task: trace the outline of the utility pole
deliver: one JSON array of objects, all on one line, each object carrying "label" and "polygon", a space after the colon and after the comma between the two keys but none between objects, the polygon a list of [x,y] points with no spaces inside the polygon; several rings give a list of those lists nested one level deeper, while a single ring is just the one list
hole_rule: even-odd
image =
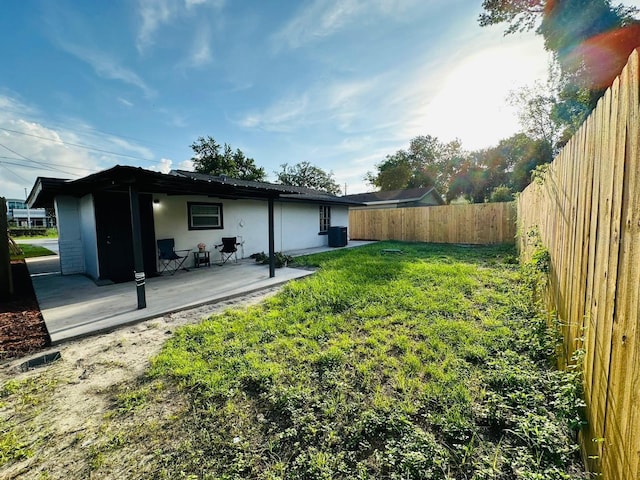
[{"label": "utility pole", "polygon": [[25,194],[25,204],[27,212],[28,229],[29,228],[31,228],[32,224],[31,226],[30,210],[27,202],[28,198],[27,189],[26,187],[24,188]]}]

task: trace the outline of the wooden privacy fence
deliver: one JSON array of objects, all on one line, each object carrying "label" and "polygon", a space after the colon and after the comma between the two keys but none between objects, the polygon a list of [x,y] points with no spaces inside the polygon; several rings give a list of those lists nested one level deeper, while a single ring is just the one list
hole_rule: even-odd
[{"label": "wooden privacy fence", "polygon": [[517,203],[522,255],[529,256],[532,248],[527,233],[538,231],[542,243],[550,251],[551,265],[548,293],[563,328],[565,358],[570,359],[576,349],[584,348],[583,366],[585,396],[589,426],[581,433],[584,452],[591,456],[590,467],[608,480],[640,479],[640,301],[640,145],[639,54],[635,51],[620,76],[606,93],[588,119],[550,166],[541,183],[533,183],[521,194]]},{"label": "wooden privacy fence", "polygon": [[373,209],[349,210],[349,237],[355,240],[392,240],[449,243],[480,244],[511,243],[515,242],[516,226],[516,210],[513,202],[500,203],[473,204],[387,209]]}]

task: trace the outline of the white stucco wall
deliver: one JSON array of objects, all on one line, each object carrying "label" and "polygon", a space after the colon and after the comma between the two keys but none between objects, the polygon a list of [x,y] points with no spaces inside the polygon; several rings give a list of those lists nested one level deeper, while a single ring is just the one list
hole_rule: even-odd
[{"label": "white stucco wall", "polygon": [[[331,226],[338,226],[349,227],[349,211],[348,207],[338,206],[331,206]],[[347,234],[349,238],[349,233],[347,229]]]},{"label": "white stucco wall", "polygon": [[311,204],[285,203],[278,203],[277,205],[275,222],[276,226],[276,251],[285,251],[297,250],[316,247],[327,245],[327,235],[319,235],[319,206]]},{"label": "white stucco wall", "polygon": [[59,236],[58,240],[61,274],[67,274],[84,273],[85,266],[84,261],[84,251],[82,241],[82,232],[80,220],[80,209],[79,200],[73,197],[67,196],[59,196],[55,198],[56,219],[57,217]]},{"label": "white stucco wall", "polygon": [[81,227],[81,238],[84,255],[85,268],[84,273],[95,279],[99,279],[99,267],[97,246],[96,225],[94,203],[92,195],[86,195],[79,200],[79,208]]},{"label": "white stucco wall", "polygon": [[[192,196],[176,196],[154,195],[160,202],[154,206],[155,239],[174,238],[177,249],[186,249],[195,250],[198,243],[203,242],[211,252],[213,262],[219,258],[213,246],[221,243],[221,238],[236,236],[245,243],[238,250],[238,257],[247,257],[256,252],[268,252],[268,205],[266,200],[234,200]],[[274,202],[275,251],[289,251],[328,245],[327,235],[319,235],[319,205],[309,204]],[[188,230],[187,202],[221,203],[223,207],[223,229],[199,230]],[[348,208],[332,206],[332,225],[348,226]],[[191,257],[186,265],[192,264]]]}]

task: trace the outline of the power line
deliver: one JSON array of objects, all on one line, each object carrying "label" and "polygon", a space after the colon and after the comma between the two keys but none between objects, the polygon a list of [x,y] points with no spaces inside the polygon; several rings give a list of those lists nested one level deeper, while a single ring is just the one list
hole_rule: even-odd
[{"label": "power line", "polygon": [[[106,131],[87,126],[82,126],[83,130],[76,128],[69,127],[67,124],[60,122],[50,121],[50,125],[56,125],[66,130],[77,133],[81,135],[87,135],[87,130],[100,134],[104,136],[108,135],[113,137],[131,140],[141,143],[158,147],[167,148],[172,148],[167,145],[164,145],[134,137]],[[26,113],[22,111],[4,108],[0,108],[1,111],[23,115]],[[37,123],[45,128],[54,129],[36,120],[33,121]]]},{"label": "power line", "polygon": [[0,167],[2,167],[4,168],[16,177],[25,182],[28,184],[31,182],[20,175],[14,172],[10,169],[1,163],[3,163],[4,162],[0,162]]},{"label": "power line", "polygon": [[[26,164],[27,163],[8,162],[5,160],[0,160],[0,164],[1,163],[18,166],[25,168],[33,168],[44,169],[54,171],[59,171],[58,169],[50,167],[46,167]],[[83,172],[91,172],[92,170],[88,168],[81,167],[77,167],[61,164],[51,163],[48,165],[62,166]],[[15,160],[21,161],[21,158],[9,157],[0,156],[0,159]]]},{"label": "power line", "polygon": [[27,133],[5,128],[0,126],[0,130],[31,137],[53,142],[60,145],[77,147],[98,152],[136,160],[154,164],[158,163],[158,162],[126,154],[111,151],[98,148],[97,147],[83,144],[78,144],[70,142],[66,142],[61,140],[53,139],[37,135]]},{"label": "power line", "polygon": [[[34,160],[31,159],[10,148],[5,145],[0,143],[0,146],[13,153],[21,157],[26,160],[40,165],[48,169],[50,169],[49,165],[45,163]],[[72,173],[58,168],[53,171],[57,171],[71,175],[75,175]]]}]

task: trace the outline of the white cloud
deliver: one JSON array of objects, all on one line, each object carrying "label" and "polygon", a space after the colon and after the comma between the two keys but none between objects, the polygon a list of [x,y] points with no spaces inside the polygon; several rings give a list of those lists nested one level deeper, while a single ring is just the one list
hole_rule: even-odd
[{"label": "white cloud", "polygon": [[126,99],[121,97],[118,97],[117,100],[123,105],[127,107],[133,107],[134,104]]},{"label": "white cloud", "polygon": [[245,128],[254,128],[269,131],[286,132],[317,123],[329,123],[342,130],[348,129],[355,119],[362,115],[363,110],[369,103],[371,93],[377,88],[379,80],[370,78],[362,80],[340,81],[319,83],[312,85],[303,92],[286,96],[276,101],[262,110],[248,113],[237,122]]},{"label": "white cloud", "polygon": [[163,158],[161,158],[158,165],[150,167],[149,169],[153,171],[157,171],[163,173],[169,173],[170,170],[173,163],[173,161],[169,159]]},{"label": "white cloud", "polygon": [[188,9],[192,8],[192,7],[204,4],[208,1],[206,0],[185,0],[184,3],[185,3],[185,7]]},{"label": "white cloud", "polygon": [[111,136],[107,136],[103,138],[109,143],[109,148],[112,149],[114,147],[118,150],[131,153],[132,155],[140,158],[146,160],[151,160],[154,156],[152,152],[149,148],[133,143],[122,138]]},{"label": "white cloud", "polygon": [[386,22],[390,20],[390,15],[401,16],[411,9],[413,5],[418,4],[418,0],[315,0],[310,4],[300,9],[296,15],[278,32],[271,39],[275,49],[279,50],[284,47],[294,49],[319,39],[330,36],[355,23],[363,25],[366,19],[373,17],[385,17]]},{"label": "white cloud", "polygon": [[[31,121],[6,111],[0,111],[0,127],[7,130],[0,130],[0,195],[9,198],[24,198],[25,187],[30,192],[37,176],[67,178],[75,178],[89,174],[97,169],[97,160],[87,152],[63,145],[61,132],[50,129],[35,121]],[[25,110],[33,110],[14,99],[0,96],[0,105],[11,104]]]},{"label": "white cloud", "polygon": [[[136,164],[152,162],[153,154],[148,148],[115,136],[100,134],[86,124],[72,124],[67,120],[68,127],[60,128],[53,128],[46,126],[37,109],[13,97],[0,94],[0,195],[9,198],[24,198],[24,188],[30,191],[37,176],[75,179],[118,164]],[[89,145],[96,148],[92,150],[76,145]],[[128,154],[136,158],[127,158]],[[107,152],[121,153],[116,155]]]},{"label": "white cloud", "polygon": [[193,161],[191,160],[184,160],[180,162],[179,162],[177,166],[177,169],[184,170],[192,171],[194,168]]},{"label": "white cloud", "polygon": [[278,101],[261,112],[254,112],[247,114],[237,122],[243,127],[259,129],[268,131],[281,132],[291,131],[303,122],[309,111],[308,107],[309,101],[306,94],[296,96],[292,96]]},{"label": "white cloud", "polygon": [[148,47],[153,44],[156,30],[162,25],[168,23],[175,13],[176,3],[174,0],[139,0],[139,5],[138,12],[142,20],[136,44],[139,52],[143,52]]},{"label": "white cloud", "polygon": [[[193,16],[195,8],[202,7],[210,7],[219,10],[224,7],[225,0],[138,0],[138,12],[141,22],[137,37],[136,45],[139,53],[143,53],[155,43],[158,30],[164,26],[169,26],[186,16]],[[210,53],[205,51],[203,42],[196,39],[198,46],[191,56],[192,60],[196,62],[196,65],[201,65],[205,59],[209,60]]]},{"label": "white cloud", "polygon": [[207,25],[197,28],[189,54],[186,61],[179,66],[184,67],[188,67],[197,68],[205,66],[211,63],[213,58],[211,50],[211,37],[210,30]]},{"label": "white cloud", "polygon": [[87,48],[80,45],[64,42],[60,42],[60,46],[66,51],[77,58],[90,65],[98,75],[104,78],[112,80],[117,80],[138,88],[143,91],[145,97],[151,97],[155,96],[156,92],[146,84],[146,82],[137,74],[131,70],[124,67],[104,52]]}]

